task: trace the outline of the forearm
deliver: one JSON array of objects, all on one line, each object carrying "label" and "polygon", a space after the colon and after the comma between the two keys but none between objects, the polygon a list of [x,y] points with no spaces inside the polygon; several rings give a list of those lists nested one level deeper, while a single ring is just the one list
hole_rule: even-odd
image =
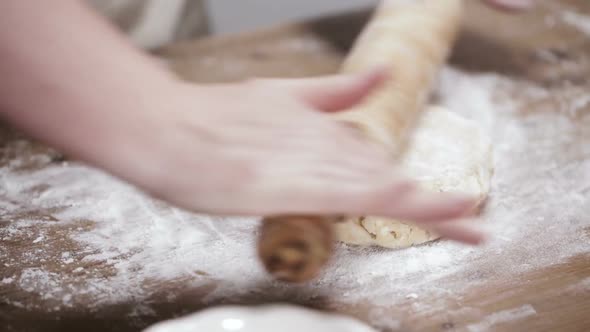
[{"label": "forearm", "polygon": [[133,47],[125,38],[80,2],[75,0],[46,1],[14,0],[0,1],[0,115],[30,135],[58,148],[74,157],[96,164],[109,163],[103,159],[112,151],[113,159],[118,154],[124,154],[129,140],[120,138],[146,135],[145,123],[134,121],[138,113],[151,111],[159,95],[173,78],[149,57]]}]

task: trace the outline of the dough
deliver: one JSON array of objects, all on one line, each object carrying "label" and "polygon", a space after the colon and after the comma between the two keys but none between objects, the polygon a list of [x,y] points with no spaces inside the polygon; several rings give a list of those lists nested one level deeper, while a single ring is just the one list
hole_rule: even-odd
[{"label": "dough", "polygon": [[[384,147],[410,171],[424,186],[437,190],[452,190],[473,191],[484,196],[489,182],[489,144],[473,124],[445,112],[432,111],[421,124],[422,113],[426,110],[431,89],[440,69],[447,60],[461,25],[464,9],[464,0],[436,0],[416,1],[384,0],[378,7],[342,65],[341,73],[359,73],[386,63],[390,74],[380,86],[355,107],[345,112],[338,112],[335,117]],[[340,217],[279,216],[263,219],[259,247],[259,254],[268,272],[284,281],[302,282],[317,276],[326,259],[332,255],[332,243],[333,233],[338,233],[341,240],[350,243],[365,245],[373,244],[396,248],[424,242],[437,236],[395,221],[373,218],[348,218],[340,224],[332,221]],[[310,240],[307,232],[299,232],[296,226],[303,221],[321,235]],[[417,132],[417,139],[411,147],[416,125],[423,127]],[[308,247],[324,248],[319,256]],[[294,247],[293,243],[308,244]],[[265,243],[272,238],[274,243]]]},{"label": "dough", "polygon": [[358,105],[349,111],[336,113],[337,117],[354,125],[375,141],[382,144],[397,156],[403,155],[408,144],[407,140],[426,108],[431,90],[441,68],[446,61],[454,44],[462,21],[463,7],[463,0],[442,0],[412,1],[386,0],[381,3],[372,18],[356,41],[341,68],[341,73],[356,73],[368,70],[379,64],[386,64],[390,73],[388,79]]},{"label": "dough", "polygon": [[[445,110],[437,109],[427,109],[427,102],[433,82],[451,50],[460,27],[465,2],[461,0],[444,0],[410,1],[387,0],[382,2],[376,13],[355,44],[344,65],[344,72],[355,72],[364,70],[377,63],[388,63],[392,71],[390,79],[375,93],[356,109],[342,115],[344,120],[355,124],[371,138],[382,144],[394,153],[409,176],[417,180],[425,189],[446,192],[463,192],[478,196],[483,200],[488,193],[492,169],[490,142],[474,123]],[[338,239],[348,243],[362,245],[376,245],[393,248],[400,248],[422,243],[438,238],[438,236],[401,221],[372,217],[350,218],[336,225]]]},{"label": "dough", "polygon": [[[408,175],[419,182],[421,186],[431,191],[465,193],[478,196],[481,202],[485,199],[489,191],[493,171],[492,148],[490,139],[474,122],[439,107],[431,107],[424,115],[401,162],[402,167]],[[438,238],[437,235],[401,221],[374,217],[361,217],[336,224],[338,239],[346,243],[366,246],[373,245],[391,248],[401,248],[424,243]]]}]

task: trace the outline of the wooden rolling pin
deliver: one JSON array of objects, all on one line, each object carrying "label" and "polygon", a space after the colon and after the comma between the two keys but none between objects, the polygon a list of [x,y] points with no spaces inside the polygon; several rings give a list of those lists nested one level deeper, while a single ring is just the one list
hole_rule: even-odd
[{"label": "wooden rolling pin", "polygon": [[[340,120],[356,126],[370,138],[384,145],[396,156],[401,155],[414,127],[426,105],[428,97],[439,70],[446,61],[454,42],[461,23],[463,8],[462,0],[384,0],[358,39],[343,65],[341,73],[349,73],[365,71],[377,65],[388,65],[391,70],[391,77],[359,106],[337,116]],[[280,216],[263,219],[258,248],[259,256],[268,272],[278,279],[287,282],[306,282],[317,276],[332,254],[335,240],[334,222],[339,218],[306,216]]]}]

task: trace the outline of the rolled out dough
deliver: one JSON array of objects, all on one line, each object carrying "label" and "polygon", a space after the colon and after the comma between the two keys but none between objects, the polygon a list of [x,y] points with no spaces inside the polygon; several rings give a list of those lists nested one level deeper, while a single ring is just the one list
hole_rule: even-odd
[{"label": "rolled out dough", "polygon": [[[431,107],[424,115],[401,162],[402,169],[425,189],[433,191],[443,192],[466,193],[480,198],[479,203],[485,200],[489,191],[493,170],[492,147],[489,137],[480,129],[476,123],[439,107]],[[376,217],[365,217],[348,220],[336,226],[339,240],[346,243],[367,246],[374,245],[391,248],[402,248],[424,243],[439,238],[437,235],[402,221]]]}]

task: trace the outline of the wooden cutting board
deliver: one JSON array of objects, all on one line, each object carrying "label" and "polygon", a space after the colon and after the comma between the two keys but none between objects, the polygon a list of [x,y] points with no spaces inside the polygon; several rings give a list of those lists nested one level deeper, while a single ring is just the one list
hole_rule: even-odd
[{"label": "wooden cutting board", "polygon": [[[138,331],[152,323],[219,304],[262,304],[272,302],[288,302],[352,315],[384,331],[590,331],[590,4],[587,0],[545,1],[539,10],[523,16],[509,16],[494,12],[471,1],[464,29],[451,61],[452,66],[446,80],[473,74],[474,82],[510,82],[496,98],[517,100],[509,110],[500,111],[491,137],[499,139],[494,190],[486,212],[488,223],[503,222],[505,216],[521,237],[474,260],[432,254],[448,249],[448,244],[436,243],[406,251],[360,250],[341,246],[338,260],[327,277],[312,285],[285,287],[262,277],[251,278],[243,263],[230,259],[248,259],[256,271],[254,257],[231,252],[251,247],[255,223],[246,220],[241,224],[220,219],[216,235],[191,243],[186,251],[179,251],[185,238],[178,238],[179,245],[165,244],[176,256],[139,247],[114,257],[109,246],[92,245],[100,238],[117,248],[117,241],[125,241],[125,231],[104,232],[108,228],[93,205],[119,201],[97,188],[112,180],[65,161],[61,155],[4,126],[0,131],[0,319],[1,331]],[[228,82],[255,76],[278,77],[300,77],[334,73],[368,16],[365,11],[251,33],[171,45],[156,52],[184,79],[197,82]],[[140,198],[128,204],[150,205],[143,210],[119,209],[115,217],[104,211],[105,216],[153,227],[153,219],[176,218],[179,214],[160,203]],[[209,251],[212,260],[220,260],[219,269],[210,264],[186,266],[187,273],[165,273],[149,264],[154,260],[164,267],[174,267],[174,260],[190,263],[195,251]],[[370,265],[385,257],[391,257],[390,264],[405,263],[387,274],[358,279],[358,285],[348,285],[355,273],[383,273],[383,268]],[[234,242],[223,256],[212,249],[228,239]],[[113,185],[113,193],[126,199],[135,195]],[[418,278],[426,283],[410,292],[400,283],[419,285]],[[447,264],[423,259],[421,255],[447,259]],[[190,218],[178,221],[188,229],[194,226]],[[411,258],[421,263],[410,276]],[[516,133],[508,139],[498,133],[503,130]],[[153,231],[141,239],[149,243]],[[353,256],[355,264],[346,263]]]}]

